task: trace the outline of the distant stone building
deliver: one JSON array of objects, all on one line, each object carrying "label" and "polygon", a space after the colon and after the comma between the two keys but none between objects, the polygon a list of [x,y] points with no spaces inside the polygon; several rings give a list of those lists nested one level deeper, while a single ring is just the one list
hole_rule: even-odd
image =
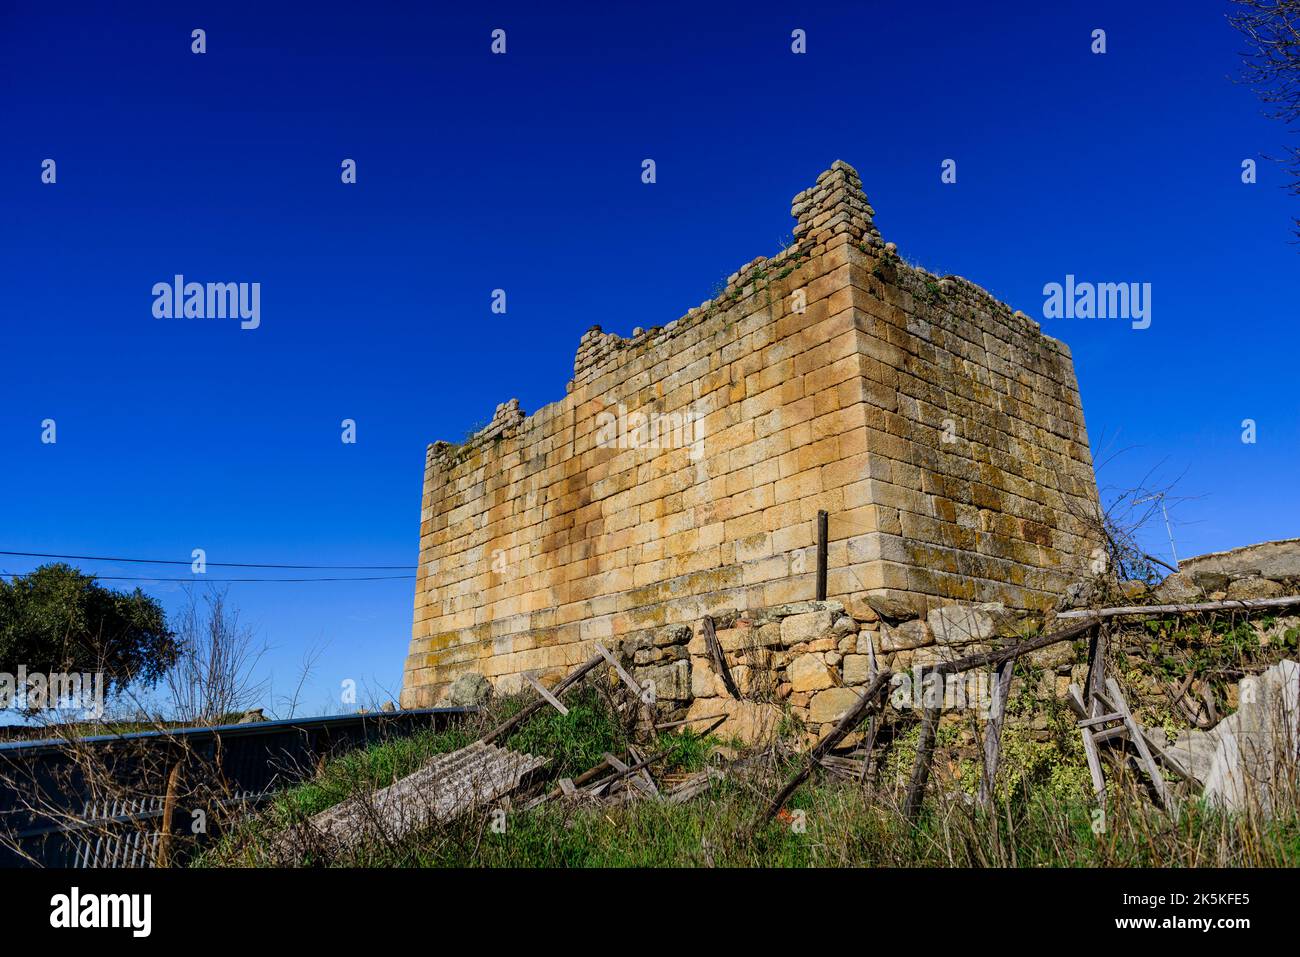
[{"label": "distant stone building", "polygon": [[[503,691],[518,688],[523,672],[556,675],[592,655],[593,640],[638,651],[637,662],[664,669],[665,697],[692,698],[692,627],[703,616],[785,605],[815,598],[817,513],[829,512],[826,634],[842,608],[865,630],[877,617],[913,618],[954,602],[999,602],[1017,610],[1049,607],[1093,555],[1098,499],[1077,384],[1068,347],[1041,333],[1038,324],[959,276],[939,278],[907,264],[882,240],[855,170],[839,161],[793,201],[794,244],[773,259],[756,258],[731,277],[724,293],[673,322],[622,338],[593,327],[581,339],[567,396],[526,416],[514,400],[498,407],[492,422],[463,445],[432,444],[426,459],[413,634],[401,693],[404,707],[432,705],[460,673],[479,671]],[[827,667],[847,667],[833,651]],[[681,632],[682,641],[650,637]]]}]

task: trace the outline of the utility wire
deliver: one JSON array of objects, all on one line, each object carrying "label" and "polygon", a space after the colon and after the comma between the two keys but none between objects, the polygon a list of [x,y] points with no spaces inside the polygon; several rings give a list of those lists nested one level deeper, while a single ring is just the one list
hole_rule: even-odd
[{"label": "utility wire", "polygon": [[[417,565],[363,565],[340,564],[330,565],[205,562],[207,566],[216,567],[305,570],[408,570],[417,568]],[[7,556],[54,558],[87,561],[100,561],[142,564],[192,565],[192,560],[171,560],[59,554],[0,550],[0,555]]]},{"label": "utility wire", "polygon": [[[186,578],[134,577],[126,576],[109,576],[96,574],[92,572],[81,572],[89,577],[107,581],[148,582],[171,582],[211,584],[244,583],[297,583],[320,582],[346,582],[392,580],[413,580],[418,576],[408,575],[351,577],[275,578],[277,579],[257,578],[211,579],[203,575],[196,575]],[[18,578],[23,577],[23,573],[0,572],[0,577]]]}]

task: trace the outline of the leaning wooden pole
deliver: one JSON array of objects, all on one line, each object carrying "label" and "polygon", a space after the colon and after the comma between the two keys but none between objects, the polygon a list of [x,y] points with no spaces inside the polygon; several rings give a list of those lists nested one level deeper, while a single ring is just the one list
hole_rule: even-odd
[{"label": "leaning wooden pole", "polygon": [[1036,650],[1079,637],[1098,623],[1098,618],[1088,618],[1056,632],[1046,633],[1004,649],[979,653],[949,662],[940,662],[929,669],[930,673],[951,674],[988,666],[996,666]]},{"label": "leaning wooden pole", "polygon": [[[541,709],[548,706],[548,701],[540,697],[478,740],[485,744],[490,743],[506,734]],[[599,652],[568,675],[551,690],[552,697],[558,699],[572,686],[606,660]]]},{"label": "leaning wooden pole", "polygon": [[158,842],[154,864],[158,868],[167,868],[171,862],[171,848],[173,833],[173,823],[176,811],[179,784],[184,758],[176,761],[168,774]]},{"label": "leaning wooden pole", "polygon": [[854,728],[859,724],[867,711],[888,684],[893,673],[887,669],[880,672],[864,691],[856,704],[843,715],[833,730],[823,737],[812,750],[798,772],[790,779],[778,795],[773,799],[759,823],[765,823],[775,816],[790,796],[807,777],[824,756],[833,748]]},{"label": "leaning wooden pole", "polygon": [[927,708],[923,717],[913,770],[904,802],[904,816],[910,821],[914,821],[919,811],[928,781],[940,712],[940,708]]},{"label": "leaning wooden pole", "polygon": [[1002,731],[1015,661],[1009,660],[999,665],[996,671],[990,713],[986,727],[983,751],[983,771],[978,797],[979,804],[986,807],[992,802],[998,769],[1000,764]]},{"label": "leaning wooden pole", "polygon": [[1090,644],[1088,672],[1085,687],[1085,695],[1084,704],[1090,716],[1093,714],[1092,705],[1099,691],[1104,691],[1105,685],[1105,666],[1107,651],[1107,636],[1105,627],[1099,627],[1093,636]]},{"label": "leaning wooden pole", "polygon": [[1057,619],[1126,617],[1171,614],[1183,614],[1210,611],[1253,611],[1288,607],[1300,605],[1300,595],[1293,595],[1258,599],[1223,600],[1194,603],[1187,603],[1141,606],[1121,606],[1096,609],[1078,609],[1057,613]]},{"label": "leaning wooden pole", "polygon": [[702,628],[707,649],[710,655],[715,672],[722,678],[725,687],[733,699],[740,700],[742,696],[733,679],[726,661],[725,653],[716,634],[715,625],[711,616],[706,615],[702,620]]}]

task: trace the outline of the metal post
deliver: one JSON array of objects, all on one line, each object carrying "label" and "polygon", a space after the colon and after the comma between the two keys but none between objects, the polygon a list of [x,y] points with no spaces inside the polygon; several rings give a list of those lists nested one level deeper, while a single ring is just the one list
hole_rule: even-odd
[{"label": "metal post", "polygon": [[1164,491],[1147,495],[1133,500],[1134,505],[1141,504],[1151,501],[1159,501],[1164,521],[1169,539],[1174,568],[1179,568],[1179,562],[1176,552],[1172,527],[1168,517],[1166,505],[1166,497]]},{"label": "metal post", "polygon": [[817,514],[818,541],[817,546],[817,572],[816,595],[818,601],[826,600],[827,595],[827,559],[828,537],[828,513],[820,509]]}]

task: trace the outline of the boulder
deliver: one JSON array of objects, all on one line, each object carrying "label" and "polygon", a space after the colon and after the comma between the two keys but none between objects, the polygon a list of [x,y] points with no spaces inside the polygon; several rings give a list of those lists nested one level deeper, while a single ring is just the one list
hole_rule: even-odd
[{"label": "boulder", "polygon": [[836,722],[850,709],[857,704],[860,698],[860,693],[852,689],[835,687],[824,690],[815,695],[810,702],[810,721],[814,723],[827,723]]},{"label": "boulder", "polygon": [[712,615],[714,622],[715,629],[725,629],[734,627],[739,620],[743,617],[738,609],[732,608],[716,610]]},{"label": "boulder", "polygon": [[1027,657],[1028,662],[1034,667],[1043,668],[1054,668],[1074,664],[1076,651],[1073,642],[1066,641],[1031,652]]},{"label": "boulder", "polygon": [[975,647],[957,650],[953,647],[935,644],[930,646],[916,649],[911,652],[911,667],[929,668],[941,663],[951,662],[966,653],[974,653]]},{"label": "boulder", "polygon": [[839,614],[828,610],[821,610],[787,616],[781,622],[781,642],[787,647],[830,635],[835,618]]},{"label": "boulder", "polygon": [[693,698],[710,698],[718,695],[717,685],[721,683],[710,665],[705,658],[697,658],[692,661],[691,676],[691,690]]},{"label": "boulder", "polygon": [[621,639],[618,650],[624,658],[634,658],[638,652],[649,650],[654,647],[653,635],[649,632],[642,631],[630,633]]},{"label": "boulder", "polygon": [[879,632],[863,630],[856,637],[856,642],[854,650],[859,654],[872,654],[882,650],[882,638]]},{"label": "boulder", "polygon": [[913,598],[910,594],[891,590],[865,596],[864,601],[880,618],[890,621],[901,621],[916,618],[918,614]]},{"label": "boulder", "polygon": [[1180,572],[1171,574],[1164,579],[1151,593],[1158,604],[1168,604],[1191,603],[1203,600],[1204,595],[1201,589],[1193,582],[1189,573]]},{"label": "boulder", "polygon": [[1212,600],[1220,600],[1214,598],[1215,593],[1226,595],[1226,589],[1232,580],[1230,576],[1222,572],[1210,570],[1196,570],[1188,573],[1194,584],[1205,592],[1209,594]]},{"label": "boulder", "polygon": [[795,658],[787,667],[787,676],[795,692],[809,692],[829,688],[834,684],[830,671],[820,654],[808,653]]},{"label": "boulder", "polygon": [[657,647],[665,647],[673,645],[684,645],[689,643],[693,636],[691,625],[679,624],[665,627],[656,632],[653,639],[653,644]]},{"label": "boulder", "polygon": [[728,698],[699,699],[691,704],[686,717],[692,721],[691,727],[701,729],[711,722],[701,720],[711,716],[726,715],[728,719],[714,732],[726,738],[735,737],[748,744],[761,743],[774,737],[782,716],[781,710],[774,705],[748,701],[739,701]]},{"label": "boulder", "polygon": [[1002,603],[985,603],[976,605],[950,605],[931,610],[926,619],[937,643],[944,645],[961,645],[988,641],[998,635],[1004,624],[1011,616]]},{"label": "boulder", "polygon": [[861,654],[848,654],[843,658],[842,667],[843,680],[847,685],[864,684],[871,680],[870,665],[870,656]]},{"label": "boulder", "polygon": [[475,672],[468,672],[459,676],[452,682],[447,695],[448,705],[455,707],[480,707],[486,705],[493,695],[492,684],[482,675]]},{"label": "boulder", "polygon": [[1233,581],[1227,586],[1226,597],[1230,600],[1246,600],[1276,597],[1286,594],[1286,590],[1281,584],[1262,577],[1248,577]]},{"label": "boulder", "polygon": [[670,664],[642,669],[636,675],[638,682],[644,686],[653,683],[655,699],[661,701],[687,701],[692,697],[692,685],[690,661],[678,659]]},{"label": "boulder", "polygon": [[1091,604],[1096,593],[1096,583],[1091,580],[1079,580],[1067,585],[1061,601],[1061,608],[1080,608]]},{"label": "boulder", "polygon": [[879,620],[879,615],[870,605],[864,595],[855,595],[846,598],[845,603],[847,613],[860,622],[871,623]]},{"label": "boulder", "polygon": [[911,649],[925,646],[933,643],[934,638],[926,621],[919,619],[915,619],[893,626],[886,624],[882,626],[880,648],[883,652],[888,652]]},{"label": "boulder", "polygon": [[1120,583],[1119,590],[1124,599],[1128,601],[1137,601],[1145,597],[1149,591],[1149,587],[1146,582],[1139,580],[1127,580]]},{"label": "boulder", "polygon": [[828,612],[838,615],[843,613],[845,609],[843,603],[836,601],[822,601],[810,600],[808,601],[794,602],[771,606],[763,610],[762,614],[765,619],[780,619],[792,616],[809,614],[817,612]]}]

